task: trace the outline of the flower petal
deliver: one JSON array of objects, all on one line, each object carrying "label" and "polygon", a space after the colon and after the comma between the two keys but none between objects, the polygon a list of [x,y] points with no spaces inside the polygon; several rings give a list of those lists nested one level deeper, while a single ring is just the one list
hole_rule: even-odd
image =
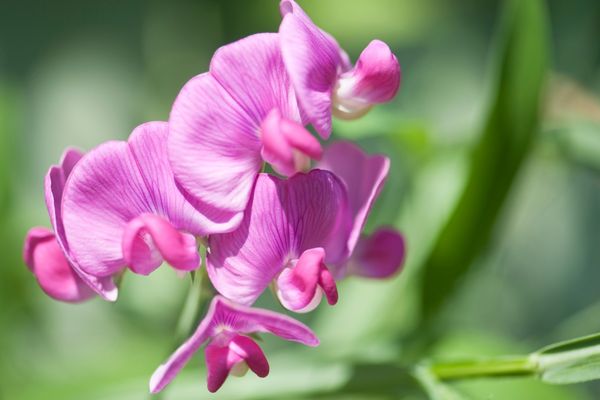
[{"label": "flower petal", "polygon": [[187,271],[195,270],[199,267],[200,259],[195,237],[189,234],[179,232],[167,221],[163,218],[152,214],[143,214],[139,217],[134,219],[127,224],[123,237],[123,252],[125,261],[135,273],[147,275],[160,266],[164,260],[178,270]]},{"label": "flower petal", "polygon": [[122,241],[127,224],[142,214],[150,213],[163,217],[177,230],[199,235],[206,233],[207,220],[184,197],[177,188],[170,170],[166,153],[167,124],[163,122],[154,122],[141,125],[135,129],[128,142],[109,142],[101,145],[86,155],[73,171],[66,186],[63,201],[63,217],[66,237],[70,252],[83,270],[96,276],[109,276],[119,271],[126,263],[123,252]]},{"label": "flower petal", "polygon": [[210,236],[207,263],[208,274],[213,284],[221,294],[241,304],[252,304],[290,260],[297,259],[304,250],[317,247],[323,247],[341,224],[347,222],[347,202],[345,190],[340,181],[330,172],[314,170],[307,174],[300,173],[285,181],[267,174],[260,174],[256,184],[253,197],[240,227],[234,232]]},{"label": "flower petal", "polygon": [[196,207],[205,215],[218,224],[210,229],[210,234],[234,229],[240,222],[258,172],[263,164],[260,154],[261,144],[258,134],[259,123],[246,114],[244,110],[210,74],[203,74],[193,78],[183,87],[172,108],[169,121],[170,131],[168,140],[169,158],[177,181],[189,196],[196,199]]},{"label": "flower petal", "polygon": [[318,28],[310,19],[297,3],[291,0],[283,0],[280,4],[281,13],[283,18],[279,30],[283,59],[294,86],[299,103],[317,132],[324,138],[328,138],[331,132],[331,118],[332,92],[336,84],[338,75],[342,72],[345,64],[340,47],[332,37]]},{"label": "flower petal", "polygon": [[70,256],[69,248],[66,241],[62,217],[62,203],[63,193],[66,181],[72,170],[82,157],[83,153],[76,149],[68,148],[63,154],[60,164],[51,167],[45,177],[45,199],[51,222],[56,233],[56,239],[63,252],[67,258],[69,263],[73,269],[85,283],[107,301],[116,301],[118,294],[118,290],[110,276],[104,277],[97,277],[89,274],[82,270],[76,262]]},{"label": "flower petal", "polygon": [[263,159],[271,164],[276,172],[289,176],[309,168],[311,158],[316,159],[320,159],[322,155],[322,149],[318,140],[300,124],[283,117],[278,109],[273,109],[266,117],[261,126],[263,148],[261,152]]},{"label": "flower petal", "polygon": [[339,86],[336,91],[336,97],[346,103],[354,103],[358,106],[368,106],[375,103],[381,103],[389,101],[395,96],[399,88],[400,82],[400,67],[397,59],[388,46],[384,42],[377,40],[373,40],[362,52],[356,64],[355,68],[341,76],[339,82]]},{"label": "flower petal", "polygon": [[210,73],[221,85],[245,113],[258,125],[264,120],[269,112],[274,109],[278,110],[284,117],[293,121],[300,121],[300,115],[294,91],[282,58],[279,35],[275,33],[262,33],[252,35],[222,47],[215,52],[210,65]]},{"label": "flower petal", "polygon": [[368,278],[382,279],[390,277],[400,271],[405,258],[405,242],[403,236],[398,232],[390,228],[380,228],[368,237],[364,237],[359,240],[353,255],[349,262],[348,274],[356,275]]},{"label": "flower petal", "polygon": [[369,156],[353,143],[345,141],[333,142],[325,151],[322,159],[315,168],[331,171],[343,181],[347,190],[352,218],[352,224],[346,227],[346,232],[340,232],[330,244],[325,248],[327,253],[327,262],[338,265],[343,263],[352,253],[366,220],[371,207],[382,188],[389,170],[389,159],[381,155]]},{"label": "flower petal", "polygon": [[59,245],[53,232],[45,228],[36,227],[29,230],[26,237],[23,251],[26,264],[35,276],[40,286],[47,295],[57,300],[71,303],[81,302],[92,298],[95,294],[81,279],[78,275],[72,268]]},{"label": "flower petal", "polygon": [[[205,341],[225,330],[243,334],[258,332],[271,333],[284,339],[301,343],[310,346],[317,346],[319,343],[318,339],[308,327],[288,316],[263,309],[254,309],[236,304],[220,296],[214,296],[207,313],[192,336],[177,349],[169,359],[156,370],[150,381],[150,391],[154,393],[159,392],[173,379]],[[256,359],[252,367],[252,359],[248,365],[260,376],[269,372],[260,361]],[[254,352],[252,358],[257,358]]]},{"label": "flower petal", "polygon": [[269,372],[269,364],[261,348],[254,340],[249,337],[240,335],[236,335],[231,341],[229,345],[230,349],[243,358],[251,370],[259,377],[266,377]]}]

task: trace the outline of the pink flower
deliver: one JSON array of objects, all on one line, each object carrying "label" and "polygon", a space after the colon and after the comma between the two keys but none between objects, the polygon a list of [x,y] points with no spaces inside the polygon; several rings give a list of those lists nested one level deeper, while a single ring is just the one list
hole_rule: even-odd
[{"label": "pink flower", "polygon": [[47,207],[54,232],[46,228],[36,227],[29,230],[25,239],[23,255],[26,264],[35,276],[42,289],[51,297],[57,300],[68,302],[77,302],[84,301],[92,297],[95,291],[106,300],[115,301],[119,292],[114,284],[111,276],[99,277],[86,272],[74,261],[65,237],[62,208],[62,202],[65,183],[72,171],[83,155],[80,151],[73,149],[67,149],[63,154],[60,164],[51,167],[45,177],[45,194]]},{"label": "pink flower", "polygon": [[327,261],[333,268],[336,279],[340,279],[349,273],[372,278],[384,278],[392,275],[399,270],[404,260],[405,252],[404,240],[401,234],[390,228],[381,228],[369,237],[360,236],[371,208],[384,185],[389,169],[390,162],[387,157],[380,155],[368,156],[357,146],[350,142],[344,141],[334,142],[326,148],[322,159],[315,167],[333,172],[344,184],[348,194],[351,217],[348,224],[342,226],[331,242],[325,247],[328,255]]},{"label": "pink flower", "polygon": [[333,277],[325,263],[326,253],[324,249],[341,226],[348,223],[347,195],[342,184],[331,172],[314,170],[307,174],[298,173],[286,181],[267,174],[259,174],[253,196],[239,228],[231,233],[217,234],[209,236],[209,249],[207,257],[207,268],[210,279],[217,290],[226,297],[245,305],[251,305],[269,285],[273,284],[279,300],[286,308],[298,312],[306,312],[316,308],[323,294],[331,305],[337,303],[337,289]]},{"label": "pink flower", "polygon": [[204,235],[212,224],[193,207],[178,190],[168,163],[166,145],[168,126],[167,122],[150,122],[136,128],[127,142],[115,141],[104,143],[88,153],[78,164],[70,176],[65,189],[62,204],[65,236],[72,256],[86,273],[98,276],[111,276],[126,266],[138,274],[149,274],[165,261],[178,270],[189,271],[199,267],[199,257],[196,240],[196,236]]},{"label": "pink flower", "polygon": [[281,37],[282,55],[300,104],[308,119],[322,137],[327,138],[331,132],[331,114],[347,119],[357,118],[365,114],[373,104],[387,102],[396,95],[400,82],[400,69],[397,59],[386,44],[378,40],[372,41],[362,52],[355,66],[351,66],[347,55],[330,35],[318,28],[294,0],[281,0],[280,9],[283,18],[279,31]]},{"label": "pink flower", "polygon": [[286,340],[298,342],[310,346],[318,346],[319,340],[310,329],[296,320],[284,315],[261,309],[253,309],[235,304],[217,295],[213,300],[207,313],[192,336],[176,350],[170,358],[155,371],[150,381],[150,392],[155,393],[160,391],[173,380],[178,373],[204,343],[208,343],[205,352],[206,358],[208,391],[215,392],[222,386],[229,374],[240,375],[246,372],[248,368],[260,377],[266,377],[269,372],[269,366],[265,356],[260,347],[249,335],[255,333],[271,333]]},{"label": "pink flower", "polygon": [[297,104],[296,97],[282,60],[278,33],[265,33],[250,36],[220,48],[212,58],[209,72],[192,78],[183,88],[176,99],[170,115],[169,156],[177,182],[186,193],[197,200],[196,207],[215,224],[210,233],[231,231],[239,224],[249,199],[255,180],[265,161],[270,163],[276,171],[284,175],[291,175],[310,166],[310,158],[319,159],[322,152],[319,142],[304,128],[303,119]]}]

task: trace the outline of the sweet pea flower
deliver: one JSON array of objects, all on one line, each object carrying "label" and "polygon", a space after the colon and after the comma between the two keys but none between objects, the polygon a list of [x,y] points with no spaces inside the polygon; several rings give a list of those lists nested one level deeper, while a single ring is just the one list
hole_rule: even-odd
[{"label": "sweet pea flower", "polygon": [[266,174],[259,174],[252,198],[240,226],[234,232],[211,235],[208,242],[207,270],[212,283],[222,295],[240,304],[251,305],[271,283],[283,307],[298,312],[308,312],[317,306],[324,294],[329,304],[336,304],[338,296],[335,281],[325,262],[326,254],[325,245],[332,241],[332,235],[338,231],[340,226],[348,223],[347,195],[343,185],[335,175],[327,171],[314,170],[307,174],[299,173],[286,180]]},{"label": "sweet pea flower", "polygon": [[367,155],[356,145],[347,141],[338,141],[332,143],[326,148],[322,159],[315,167],[333,172],[344,184],[348,195],[351,218],[349,224],[341,225],[337,234],[333,236],[333,241],[325,247],[329,256],[327,260],[332,267],[335,276],[338,280],[349,274],[372,278],[386,278],[396,273],[403,264],[405,253],[405,245],[403,236],[398,232],[390,228],[381,228],[377,230],[370,236],[360,236],[371,208],[383,187],[389,170],[390,162],[388,158],[382,155]]},{"label": "sweet pea flower", "polygon": [[127,265],[135,273],[147,275],[160,266],[164,260],[179,271],[190,271],[199,267],[199,255],[195,236],[205,235],[212,224],[187,201],[177,188],[168,162],[166,144],[169,125],[165,122],[148,122],[136,128],[127,142],[115,141],[104,143],[88,153],[79,163],[70,176],[65,189],[62,204],[65,236],[71,253],[85,272],[98,276],[109,276],[119,272]]},{"label": "sweet pea flower", "polygon": [[223,384],[229,375],[243,375],[249,368],[260,377],[266,377],[269,372],[269,365],[265,356],[258,344],[250,335],[257,333],[271,333],[285,340],[297,342],[313,347],[319,345],[319,340],[310,329],[303,324],[285,315],[261,309],[254,309],[236,304],[220,296],[215,296],[206,315],[192,336],[177,349],[170,358],[155,371],[150,380],[150,393],[157,393],[172,381],[179,372],[204,343],[208,343],[205,349],[205,356],[207,368],[207,384],[209,392],[216,392]]},{"label": "sweet pea flower", "polygon": [[323,138],[328,138],[331,132],[331,113],[340,118],[353,119],[362,116],[375,104],[390,101],[398,91],[400,80],[400,66],[395,56],[384,42],[374,39],[362,52],[355,66],[351,66],[348,57],[332,36],[318,28],[294,0],[281,0],[280,5],[282,20],[279,30],[281,41],[283,59],[297,95],[299,102],[309,121]]},{"label": "sweet pea flower", "polygon": [[319,159],[322,151],[319,141],[305,129],[294,91],[283,63],[278,33],[264,33],[250,36],[220,48],[211,59],[209,72],[196,76],[185,84],[174,103],[169,119],[170,131],[168,142],[170,160],[177,182],[187,196],[197,199],[196,206],[210,220],[221,225],[212,228],[211,234],[233,230],[240,222],[257,176],[266,160],[280,174],[291,175],[310,166],[310,159]]},{"label": "sweet pea flower", "polygon": [[59,164],[51,167],[46,175],[44,183],[46,205],[54,231],[43,227],[35,227],[29,230],[26,236],[23,251],[23,256],[25,263],[36,278],[43,291],[56,300],[75,303],[84,301],[92,297],[97,293],[106,300],[115,301],[118,294],[118,290],[113,281],[111,276],[100,277],[84,272],[73,259],[66,238],[63,224],[62,201],[65,183],[75,166],[83,156],[82,152],[75,149],[68,149],[64,152]]}]

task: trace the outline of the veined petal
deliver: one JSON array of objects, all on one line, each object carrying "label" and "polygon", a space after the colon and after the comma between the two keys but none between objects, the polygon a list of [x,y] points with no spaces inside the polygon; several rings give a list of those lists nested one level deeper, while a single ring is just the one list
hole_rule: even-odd
[{"label": "veined petal", "polygon": [[152,214],[164,217],[176,230],[198,235],[206,234],[207,220],[184,198],[175,185],[168,163],[166,149],[167,124],[163,122],[145,123],[135,129],[128,142],[109,142],[101,145],[89,153],[80,161],[67,182],[63,199],[63,219],[66,237],[71,254],[81,268],[90,275],[109,276],[119,271],[126,263],[123,252],[122,241],[128,223],[143,214]]},{"label": "veined petal", "polygon": [[380,228],[369,236],[360,239],[352,256],[348,263],[348,269],[347,273],[368,278],[382,279],[390,277],[400,271],[405,258],[405,241],[402,235],[394,229],[388,228]]},{"label": "veined petal", "polygon": [[362,52],[354,68],[341,76],[335,91],[336,103],[333,108],[347,118],[354,114],[358,116],[374,104],[390,101],[397,93],[400,83],[400,66],[396,57],[384,42],[374,39]]},{"label": "veined petal", "polygon": [[322,159],[315,168],[331,171],[342,180],[347,190],[352,219],[352,223],[342,228],[347,231],[338,233],[332,242],[325,247],[327,254],[327,262],[337,265],[343,264],[352,253],[363,228],[372,205],[382,189],[389,170],[389,159],[381,155],[367,155],[358,147],[351,142],[343,141],[337,141],[326,148]]},{"label": "veined petal", "polygon": [[261,144],[258,134],[260,122],[250,117],[211,74],[203,74],[193,78],[183,87],[172,108],[169,121],[170,131],[168,140],[169,158],[177,181],[186,193],[197,201],[195,205],[206,216],[223,225],[222,229],[212,228],[209,233],[221,232],[234,229],[239,223],[249,198],[257,174],[263,165],[260,154]]},{"label": "veined petal", "polygon": [[[161,391],[166,385],[170,383],[201,345],[209,339],[225,332],[246,334],[255,332],[271,333],[284,339],[302,343],[309,346],[316,346],[320,342],[311,330],[303,324],[285,315],[266,310],[256,309],[238,305],[220,296],[215,296],[210,305],[207,313],[192,336],[177,349],[169,359],[156,370],[150,381],[150,392],[155,393]],[[247,354],[256,361],[250,362],[249,366],[259,375],[268,373],[268,369],[258,360],[256,354]]]},{"label": "veined petal", "polygon": [[68,148],[62,155],[60,163],[51,167],[46,175],[44,183],[46,203],[51,223],[56,233],[56,241],[61,248],[70,265],[80,278],[93,290],[106,300],[111,301],[116,301],[118,294],[118,290],[113,281],[111,276],[103,277],[99,277],[91,275],[82,270],[76,262],[70,256],[68,244],[66,241],[62,217],[62,203],[63,193],[66,181],[75,166],[83,156],[82,152],[76,149]]},{"label": "veined petal", "polygon": [[279,30],[283,59],[286,67],[294,86],[298,100],[307,117],[319,134],[325,139],[329,137],[331,130],[332,92],[336,84],[338,75],[343,72],[346,61],[341,55],[344,54],[335,40],[316,26],[295,1],[291,0],[283,0],[280,4],[281,13],[283,18]]},{"label": "veined petal", "polygon": [[92,298],[95,294],[81,279],[71,266],[68,261],[58,243],[53,232],[45,228],[36,227],[29,230],[26,237],[23,251],[23,255],[25,262],[36,278],[40,286],[47,295],[59,301],[78,303]]},{"label": "veined petal", "polygon": [[175,268],[182,271],[190,271],[199,268],[200,258],[196,238],[192,235],[179,232],[164,218],[151,214],[143,214],[128,223],[123,236],[123,252],[125,261],[135,273],[147,275],[152,272],[162,264],[163,260]]},{"label": "veined petal", "polygon": [[207,270],[213,284],[221,294],[241,304],[252,304],[288,262],[299,257],[303,251],[311,248],[322,247],[331,240],[331,235],[336,232],[341,224],[347,223],[347,198],[343,185],[331,172],[315,170],[307,174],[299,173],[285,181],[267,174],[260,174],[256,184],[254,194],[239,228],[231,233],[211,235],[209,239],[209,252],[207,258]]},{"label": "veined petal", "polygon": [[293,121],[300,122],[300,115],[294,91],[282,58],[279,35],[275,33],[258,33],[219,48],[215,53],[210,63],[210,73],[235,101],[244,112],[258,125],[263,121],[272,109],[277,109],[285,118]]}]

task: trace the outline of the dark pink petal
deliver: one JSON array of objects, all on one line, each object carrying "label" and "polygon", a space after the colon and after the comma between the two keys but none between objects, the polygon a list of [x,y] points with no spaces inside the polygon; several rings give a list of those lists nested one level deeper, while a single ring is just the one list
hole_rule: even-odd
[{"label": "dark pink petal", "polygon": [[211,343],[206,347],[205,351],[207,370],[207,385],[210,392],[216,392],[223,384],[230,373],[236,368],[247,366],[260,377],[266,377],[269,372],[269,364],[264,354],[256,342],[247,336],[223,333],[225,335],[232,336],[223,343]]},{"label": "dark pink petal", "polygon": [[[81,268],[87,273],[99,276],[109,276],[121,270],[126,264],[123,248],[123,237],[127,226],[131,221],[144,214],[154,214],[167,220],[176,230],[202,236],[212,224],[187,201],[177,188],[168,163],[166,151],[167,124],[163,122],[151,122],[140,126],[134,130],[128,142],[109,142],[101,145],[89,153],[80,161],[67,182],[63,200],[63,219],[66,237],[71,254]],[[152,239],[157,242],[157,232]]]},{"label": "dark pink petal", "polygon": [[368,237],[364,237],[359,240],[355,250],[348,264],[348,274],[358,275],[363,277],[381,279],[390,277],[400,271],[405,258],[405,242],[403,236],[398,232],[390,228],[380,228]]},{"label": "dark pink petal", "polygon": [[294,86],[298,100],[304,112],[319,134],[324,138],[328,138],[331,132],[331,122],[332,92],[336,84],[338,75],[342,72],[345,64],[340,47],[332,37],[319,29],[293,0],[283,0],[280,4],[280,8],[283,18],[279,30],[283,59]]},{"label": "dark pink petal", "polygon": [[278,110],[284,118],[294,121],[300,122],[300,115],[294,91],[282,58],[279,35],[275,33],[262,33],[252,35],[222,47],[215,52],[210,65],[210,75],[214,77],[239,106],[241,110],[253,120],[257,126],[264,120],[269,112],[274,109]]},{"label": "dark pink petal", "polygon": [[396,57],[385,43],[375,39],[362,52],[354,69],[342,74],[335,92],[335,99],[334,110],[337,116],[350,119],[361,115],[368,110],[371,105],[390,101],[397,93],[400,83],[400,67]]},{"label": "dark pink petal", "polygon": [[352,222],[347,228],[346,232],[339,232],[331,243],[326,247],[328,263],[341,264],[351,255],[365,223],[369,212],[374,202],[382,188],[389,170],[389,159],[381,155],[369,156],[353,143],[344,141],[339,141],[331,144],[325,151],[322,159],[315,167],[331,171],[343,181],[347,190],[352,217]]},{"label": "dark pink petal", "polygon": [[57,300],[71,303],[81,302],[92,298],[95,294],[81,279],[71,266],[57,242],[53,232],[45,228],[36,227],[29,230],[26,237],[23,252],[24,259],[26,264],[35,276],[40,286],[47,295]]},{"label": "dark pink petal", "polygon": [[[172,381],[177,374],[191,358],[204,342],[213,337],[217,337],[225,332],[245,334],[254,333],[271,333],[286,340],[298,342],[310,346],[318,346],[319,340],[308,327],[288,316],[267,310],[257,309],[238,305],[220,296],[215,296],[205,316],[192,336],[177,349],[169,359],[156,370],[150,381],[150,392],[155,393],[160,391]],[[268,363],[266,368],[259,355],[247,346],[243,346],[245,354],[238,345],[237,357],[243,354],[248,355],[249,365],[259,376],[268,374]],[[215,370],[213,374],[221,378],[215,380],[215,386],[223,377],[221,372]]]},{"label": "dark pink petal", "polygon": [[67,179],[73,169],[82,157],[83,153],[75,149],[67,149],[63,154],[60,164],[51,167],[48,172],[45,178],[45,199],[51,222],[56,233],[56,239],[72,268],[86,284],[106,300],[111,301],[116,301],[118,294],[118,290],[113,281],[111,276],[103,277],[99,277],[91,275],[82,270],[76,262],[70,256],[68,245],[66,241],[62,217],[62,202],[64,187]]},{"label": "dark pink petal", "polygon": [[314,170],[307,174],[299,173],[285,181],[267,174],[260,174],[256,184],[254,194],[239,228],[231,233],[211,235],[209,239],[209,252],[207,258],[207,269],[212,283],[221,294],[241,304],[252,304],[277,275],[293,260],[299,258],[303,251],[311,248],[322,247],[331,240],[330,236],[336,232],[341,224],[346,224],[348,216],[346,193],[342,184],[335,175],[326,171]]},{"label": "dark pink petal", "polygon": [[233,229],[239,224],[250,195],[257,174],[262,167],[261,144],[258,134],[260,126],[260,122],[251,118],[245,111],[210,74],[203,74],[192,79],[183,87],[174,104],[169,118],[170,130],[168,141],[169,157],[177,181],[188,194],[197,200],[196,206],[202,213],[220,224],[211,228],[210,233],[220,232]]},{"label": "dark pink petal", "polygon": [[320,159],[322,154],[322,149],[318,140],[300,124],[282,117],[279,109],[273,109],[266,117],[261,126],[263,148],[261,153],[264,160],[270,163],[277,172],[283,175],[290,176],[299,171],[303,171],[309,168],[310,164],[310,159]]},{"label": "dark pink petal", "polygon": [[335,304],[337,301],[337,289],[333,278],[324,263],[325,253],[324,248],[314,248],[304,251],[300,257],[296,262],[283,270],[276,279],[276,284],[277,294],[283,306],[290,310],[297,312],[307,312],[311,311],[317,307],[321,298],[322,290],[326,289],[326,293],[329,304]]},{"label": "dark pink petal", "polygon": [[143,214],[127,224],[123,237],[123,253],[126,264],[136,273],[147,275],[152,272],[162,264],[163,260],[167,262],[176,269],[184,271],[190,271],[198,268],[200,260],[198,248],[195,237],[189,234],[179,232],[164,218],[151,214]]}]

